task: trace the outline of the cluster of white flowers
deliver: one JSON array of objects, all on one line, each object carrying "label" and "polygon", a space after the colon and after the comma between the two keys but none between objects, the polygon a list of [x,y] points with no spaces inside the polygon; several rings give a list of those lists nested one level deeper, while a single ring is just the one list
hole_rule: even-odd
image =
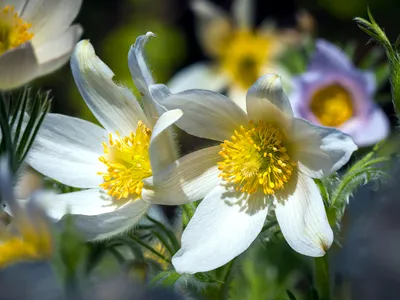
[{"label": "cluster of white flowers", "polygon": [[[97,57],[90,41],[82,40],[71,50],[82,32],[79,26],[69,26],[82,4],[79,0],[17,0],[9,1],[0,13],[9,17],[0,26],[21,26],[16,31],[21,42],[8,45],[0,39],[0,88],[13,88],[63,65],[72,51],[71,65],[73,77],[84,100],[102,127],[84,120],[52,113],[47,115],[27,159],[27,163],[42,174],[66,185],[82,189],[81,191],[41,198],[40,203],[54,222],[62,222],[65,215],[70,214],[80,232],[89,240],[101,240],[124,233],[140,221],[153,204],[180,205],[202,200],[182,235],[181,248],[171,260],[178,273],[193,273],[212,270],[224,265],[247,249],[257,237],[265,224],[269,222],[269,215],[275,214],[282,233],[288,243],[295,251],[308,256],[318,257],[324,255],[333,242],[333,233],[327,218],[323,200],[314,179],[320,179],[338,170],[346,164],[357,147],[350,136],[334,128],[315,125],[296,117],[278,75],[264,74],[262,61],[266,53],[260,53],[260,66],[246,94],[241,92],[241,99],[233,100],[217,92],[205,89],[187,90],[172,95],[167,86],[155,83],[144,57],[144,45],[155,34],[151,33],[138,37],[128,54],[128,62],[134,83],[140,93],[142,106],[131,91],[113,81],[114,73]],[[216,141],[220,144],[179,157],[172,124],[191,135]],[[211,13],[204,2],[198,1],[195,6],[206,15]],[[234,81],[242,74],[234,70],[230,79]],[[236,39],[251,39],[245,32]],[[230,70],[231,62],[224,62],[225,70]],[[261,37],[254,37],[256,43],[264,44]],[[249,81],[239,79],[243,88]]]}]

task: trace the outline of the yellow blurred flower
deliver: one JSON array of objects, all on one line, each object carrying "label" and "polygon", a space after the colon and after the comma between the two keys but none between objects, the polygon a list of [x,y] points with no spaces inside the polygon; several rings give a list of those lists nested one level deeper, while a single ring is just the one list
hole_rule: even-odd
[{"label": "yellow blurred flower", "polygon": [[201,46],[206,54],[213,60],[211,64],[200,62],[187,67],[174,76],[168,85],[172,92],[179,92],[189,89],[208,89],[219,92],[227,91],[229,97],[244,109],[245,104],[243,100],[247,90],[261,75],[268,73],[283,73],[277,62],[278,55],[284,50],[285,44],[294,40],[293,35],[289,36],[283,31],[279,31],[269,23],[265,22],[255,30],[253,18],[254,1],[248,0],[235,0],[232,6],[232,17],[215,5],[205,0],[194,0],[192,4],[192,8],[197,18],[197,31]]},{"label": "yellow blurred flower", "polygon": [[7,165],[6,159],[0,159],[0,190],[1,198],[4,202],[7,211],[12,217],[10,224],[0,223],[0,269],[19,262],[33,260],[46,260],[50,258],[53,252],[53,241],[48,221],[46,216],[42,210],[35,204],[35,198],[40,197],[39,193],[22,207],[17,203],[12,190],[12,182]]}]

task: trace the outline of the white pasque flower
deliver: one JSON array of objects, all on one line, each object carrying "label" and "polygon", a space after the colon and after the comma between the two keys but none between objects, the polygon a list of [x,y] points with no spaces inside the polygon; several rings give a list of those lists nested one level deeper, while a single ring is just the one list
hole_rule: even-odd
[{"label": "white pasque flower", "polygon": [[312,178],[321,178],[341,168],[349,159],[357,147],[349,136],[336,129],[318,126],[294,117],[290,104],[277,75],[264,75],[247,92],[245,112],[232,101],[221,94],[204,90],[191,90],[165,97],[169,92],[163,84],[149,87],[156,100],[168,109],[181,108],[184,116],[175,124],[193,136],[220,141],[221,145],[206,148],[180,158],[173,165],[145,180],[145,188],[141,196],[147,201],[155,203],[169,201],[177,204],[203,199],[182,235],[182,247],[171,261],[179,273],[192,273],[211,270],[220,267],[247,249],[260,233],[270,208],[274,208],[277,220],[285,239],[294,250],[302,254],[315,257],[323,256],[333,241],[333,232],[329,225],[320,192]]},{"label": "white pasque flower", "polygon": [[45,119],[27,159],[28,164],[41,173],[66,185],[87,190],[57,195],[41,202],[49,216],[58,221],[67,213],[72,214],[76,225],[86,238],[92,240],[103,239],[130,229],[147,211],[151,205],[141,199],[143,179],[155,174],[178,158],[175,145],[170,132],[166,129],[181,117],[182,113],[179,109],[166,112],[161,115],[161,107],[157,106],[149,93],[148,85],[155,83],[143,57],[143,46],[153,34],[149,33],[138,38],[128,54],[129,66],[135,84],[142,96],[143,109],[128,88],[119,86],[113,82],[114,73],[97,57],[91,44],[86,40],[78,43],[71,59],[72,72],[79,90],[85,101],[103,128],[84,120],[57,114],[48,114]]},{"label": "white pasque flower", "polygon": [[76,43],[79,39],[82,33],[82,29],[80,25],[70,25],[77,15],[83,0],[0,0],[0,90],[5,89],[12,89],[27,83],[36,78],[54,71],[66,63],[69,59]]}]

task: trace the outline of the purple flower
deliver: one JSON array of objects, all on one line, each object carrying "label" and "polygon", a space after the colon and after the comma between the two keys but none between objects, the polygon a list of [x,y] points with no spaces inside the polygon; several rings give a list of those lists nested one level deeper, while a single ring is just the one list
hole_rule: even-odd
[{"label": "purple flower", "polygon": [[373,98],[376,88],[375,75],[371,72],[361,71],[354,66],[345,53],[335,46],[324,40],[318,40],[316,44],[316,50],[311,59],[307,71],[301,75],[293,79],[293,90],[290,98],[294,113],[298,117],[304,118],[315,124],[331,127],[335,127],[352,136],[356,144],[360,146],[372,145],[383,139],[389,134],[390,128],[389,122],[383,111],[374,103]]}]

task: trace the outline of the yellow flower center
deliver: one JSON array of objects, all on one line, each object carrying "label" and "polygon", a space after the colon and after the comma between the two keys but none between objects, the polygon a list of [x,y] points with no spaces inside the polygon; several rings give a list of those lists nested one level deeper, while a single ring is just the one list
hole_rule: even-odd
[{"label": "yellow flower center", "polygon": [[0,54],[1,54],[22,44],[32,39],[34,34],[28,31],[32,25],[26,22],[21,18],[19,17],[18,13],[14,11],[14,7],[6,5],[2,10],[0,7]]},{"label": "yellow flower center", "polygon": [[0,245],[0,268],[3,268],[9,265],[19,262],[29,260],[37,260],[42,258],[41,254],[39,253],[34,244],[29,243],[19,238],[14,237],[9,239],[5,242]]},{"label": "yellow flower center", "polygon": [[256,193],[260,188],[266,194],[273,194],[278,190],[283,189],[285,185],[289,180],[297,163],[291,160],[285,142],[285,135],[279,127],[273,124],[265,123],[260,121],[256,124],[250,121],[250,125],[246,128],[242,126],[232,134],[230,141],[226,140],[221,145],[223,150],[218,153],[225,159],[218,163],[221,173],[220,175],[225,181],[234,185],[236,190],[250,194]]},{"label": "yellow flower center", "polygon": [[246,30],[242,30],[235,33],[228,43],[224,46],[225,48],[221,52],[221,62],[220,62],[222,69],[234,83],[244,89],[248,89],[263,73],[263,69],[271,58],[275,55],[278,44],[276,36],[256,34]]},{"label": "yellow flower center", "polygon": [[107,166],[107,172],[99,172],[98,174],[102,176],[105,182],[99,185],[106,190],[108,194],[118,199],[130,197],[136,200],[141,194],[143,184],[142,180],[152,175],[149,153],[149,146],[151,134],[151,130],[144,125],[140,120],[135,133],[132,132],[129,136],[123,137],[117,132],[115,138],[110,134],[108,144],[103,142],[104,151],[105,155],[100,157],[99,160]]},{"label": "yellow flower center", "polygon": [[0,268],[2,268],[15,263],[31,260],[42,260],[49,259],[53,253],[53,249],[51,233],[49,229],[48,223],[44,220],[42,216],[34,218],[35,220],[34,226],[28,216],[20,213],[17,218],[16,214],[14,217],[15,224],[12,224],[20,235],[12,235],[6,231],[0,230]]},{"label": "yellow flower center", "polygon": [[322,125],[332,127],[337,127],[343,124],[353,116],[354,109],[353,105],[352,98],[348,91],[340,85],[334,84],[321,88],[314,92],[311,98],[310,109],[320,122]]}]

